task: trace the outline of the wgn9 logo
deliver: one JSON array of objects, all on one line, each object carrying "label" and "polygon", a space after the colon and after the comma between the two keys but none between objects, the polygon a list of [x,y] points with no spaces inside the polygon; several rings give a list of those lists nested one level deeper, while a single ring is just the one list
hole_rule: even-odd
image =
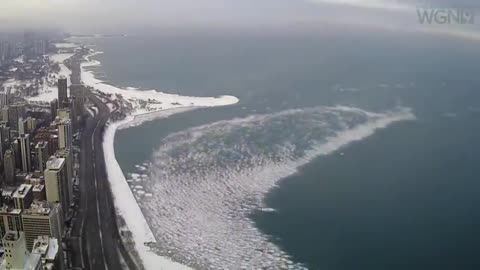
[{"label": "wgn9 logo", "polygon": [[475,10],[472,8],[417,8],[417,13],[420,24],[461,24],[459,25],[474,24],[475,22]]}]

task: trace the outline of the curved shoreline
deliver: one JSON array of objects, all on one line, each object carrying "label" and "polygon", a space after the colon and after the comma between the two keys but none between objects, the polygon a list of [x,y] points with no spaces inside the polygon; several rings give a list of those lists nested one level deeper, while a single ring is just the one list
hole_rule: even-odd
[{"label": "curved shoreline", "polygon": [[111,190],[114,198],[114,202],[116,213],[124,219],[126,228],[132,233],[132,239],[137,252],[145,269],[158,269],[158,266],[165,267],[165,269],[190,269],[190,268],[174,262],[167,258],[158,256],[147,247],[144,243],[157,242],[127,182],[122,170],[115,157],[114,140],[116,131],[123,126],[130,124],[135,121],[135,117],[130,116],[121,121],[110,123],[104,132],[103,139],[104,157],[106,164],[110,164],[106,168]]},{"label": "curved shoreline", "polygon": [[[161,100],[162,107],[154,107],[152,111],[141,109],[135,111],[122,120],[114,122],[110,120],[104,132],[102,145],[104,150],[104,156],[108,178],[113,196],[116,214],[123,219],[125,223],[124,228],[128,230],[132,235],[131,239],[133,242],[135,250],[145,269],[165,269],[184,270],[191,268],[173,261],[167,257],[159,256],[148,247],[145,243],[155,243],[156,239],[137,202],[134,195],[127,182],[124,174],[115,156],[114,142],[116,130],[136,126],[146,122],[202,107],[210,107],[230,105],[238,103],[238,98],[232,96],[210,97],[190,97],[164,93],[153,90],[147,91],[133,90],[133,88],[122,89],[105,83],[95,77],[94,73],[85,69],[86,67],[99,66],[100,62],[96,60],[90,60],[90,58],[102,52],[93,51],[90,54],[84,57],[85,62],[81,63],[81,72],[82,82],[100,92],[112,94],[119,94],[141,99],[146,97]],[[189,105],[181,105],[186,101]],[[162,103],[164,97],[167,103]]]}]

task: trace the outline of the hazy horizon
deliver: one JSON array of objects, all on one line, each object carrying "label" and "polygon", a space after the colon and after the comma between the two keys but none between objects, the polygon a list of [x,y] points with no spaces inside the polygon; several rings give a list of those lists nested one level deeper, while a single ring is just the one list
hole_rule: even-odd
[{"label": "hazy horizon", "polygon": [[241,1],[227,0],[208,0],[204,1],[186,0],[161,0],[157,1],[149,0],[136,1],[132,0],[107,0],[103,1],[83,0],[74,0],[67,2],[56,0],[37,1],[31,0],[3,0],[0,12],[0,31],[38,30],[47,28],[82,34],[135,32],[139,30],[174,29],[216,29],[220,28],[231,29],[293,29],[328,28],[334,25],[346,25],[350,27],[365,27],[373,29],[403,31],[422,31],[448,34],[478,40],[478,28],[474,25],[455,25],[427,26],[419,24],[415,6],[421,4],[429,4],[435,7],[454,6],[473,7],[476,3],[471,0],[456,1],[452,0],[432,0],[428,1],[410,0],[262,0],[245,0]]}]

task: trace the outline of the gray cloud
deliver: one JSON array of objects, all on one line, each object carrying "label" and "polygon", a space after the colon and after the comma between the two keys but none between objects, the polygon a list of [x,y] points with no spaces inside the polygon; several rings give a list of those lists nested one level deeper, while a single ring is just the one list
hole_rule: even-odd
[{"label": "gray cloud", "polygon": [[68,29],[77,30],[85,29],[102,31],[106,29],[116,29],[117,27],[134,26],[142,27],[179,25],[208,24],[240,25],[244,24],[285,22],[299,18],[311,12],[306,8],[310,5],[303,1],[277,0],[162,0],[74,0],[67,1],[55,0],[2,0],[0,11],[0,24],[3,28],[45,26],[63,26]]},{"label": "gray cloud", "polygon": [[137,29],[190,27],[248,27],[252,28],[271,27],[284,28],[319,27],[337,24],[353,27],[368,27],[376,29],[400,31],[422,31],[439,34],[456,35],[466,38],[477,39],[476,28],[443,26],[439,27],[427,27],[419,25],[415,7],[419,4],[428,4],[435,6],[455,5],[472,6],[478,0],[314,0],[68,0],[1,0],[0,15],[0,28],[9,29],[16,29],[51,27],[59,28],[78,33],[105,33],[120,32]]}]

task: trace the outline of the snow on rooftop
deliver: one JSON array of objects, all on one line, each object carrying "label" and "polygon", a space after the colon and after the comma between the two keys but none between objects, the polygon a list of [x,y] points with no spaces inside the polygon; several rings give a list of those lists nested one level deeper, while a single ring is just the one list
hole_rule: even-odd
[{"label": "snow on rooftop", "polygon": [[14,193],[13,196],[13,197],[20,198],[24,198],[30,189],[32,189],[32,185],[28,184],[21,184]]},{"label": "snow on rooftop", "polygon": [[65,158],[60,158],[53,156],[46,162],[47,169],[60,170],[63,165],[65,161]]}]

